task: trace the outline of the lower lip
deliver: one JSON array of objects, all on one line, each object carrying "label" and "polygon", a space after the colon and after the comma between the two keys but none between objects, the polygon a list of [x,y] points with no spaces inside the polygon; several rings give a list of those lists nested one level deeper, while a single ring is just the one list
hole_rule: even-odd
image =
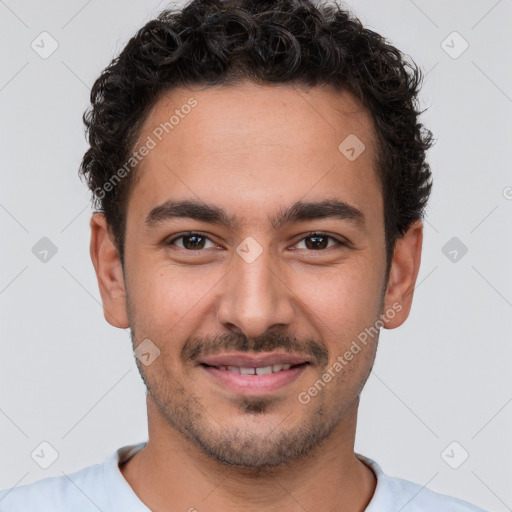
[{"label": "lower lip", "polygon": [[222,385],[239,394],[248,395],[259,395],[263,393],[269,393],[277,390],[296,380],[306,369],[310,365],[306,364],[302,364],[291,368],[274,373],[261,375],[243,375],[234,373],[227,370],[223,370],[213,367],[201,365],[201,368]]}]

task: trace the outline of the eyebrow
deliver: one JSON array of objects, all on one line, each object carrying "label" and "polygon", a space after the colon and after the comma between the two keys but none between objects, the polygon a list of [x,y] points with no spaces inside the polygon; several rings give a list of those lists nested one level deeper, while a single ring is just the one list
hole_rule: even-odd
[{"label": "eyebrow", "polygon": [[[355,224],[358,228],[363,228],[365,224],[365,217],[363,212],[351,205],[339,200],[330,199],[316,202],[307,202],[299,201],[287,208],[283,208],[276,214],[269,217],[269,221],[274,230],[278,230],[284,226],[303,221],[333,218],[341,220],[347,220]],[[217,206],[189,200],[174,201],[169,200],[152,209],[147,216],[145,222],[147,227],[152,228],[163,222],[180,218],[188,218],[203,222],[222,225],[232,229],[238,225],[236,217],[228,214],[225,210]]]}]

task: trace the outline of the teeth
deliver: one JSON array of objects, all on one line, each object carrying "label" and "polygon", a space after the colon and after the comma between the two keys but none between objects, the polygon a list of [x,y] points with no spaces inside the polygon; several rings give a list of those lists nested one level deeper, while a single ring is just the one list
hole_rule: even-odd
[{"label": "teeth", "polygon": [[268,366],[266,367],[256,368],[256,374],[258,375],[271,374],[272,372],[272,366]]},{"label": "teeth", "polygon": [[219,366],[218,369],[222,370],[226,370],[236,374],[247,375],[263,375],[267,374],[276,373],[283,370],[288,370],[293,365],[289,364],[284,364],[280,365],[275,365],[255,368],[251,367],[224,366]]}]

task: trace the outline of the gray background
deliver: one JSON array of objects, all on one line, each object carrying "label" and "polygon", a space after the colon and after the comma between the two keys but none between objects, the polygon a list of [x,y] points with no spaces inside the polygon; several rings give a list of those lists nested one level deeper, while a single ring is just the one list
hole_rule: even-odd
[{"label": "gray background", "polygon": [[[510,156],[512,92],[510,60],[511,48],[512,0],[459,1],[365,0],[346,4],[368,25],[414,58],[427,73],[423,91],[424,121],[439,140],[430,155],[435,184],[426,222],[423,258],[412,313],[405,325],[394,331],[382,331],[376,364],[362,396],[356,450],[377,460],[388,474],[410,479],[437,491],[457,496],[494,511],[512,510],[512,389],[510,320],[512,315],[511,243],[512,179]],[[0,312],[2,339],[0,357],[0,488],[26,484],[44,477],[65,474],[103,460],[119,446],[146,440],[145,390],[134,363],[128,334],[105,323],[88,248],[89,193],[76,174],[86,145],[81,117],[89,102],[89,90],[97,76],[141,25],[168,5],[165,1],[46,1],[0,0],[0,32],[2,63],[0,78],[1,137],[0,214],[2,241],[0,272]],[[40,468],[30,455],[45,440],[60,454],[48,469]],[[58,248],[42,262],[31,250],[45,236]],[[30,45],[34,40],[39,52],[52,49],[45,31],[59,44],[55,52],[44,60]],[[466,451],[470,457],[455,470],[451,467],[459,464]],[[461,243],[469,250],[463,256]]]}]

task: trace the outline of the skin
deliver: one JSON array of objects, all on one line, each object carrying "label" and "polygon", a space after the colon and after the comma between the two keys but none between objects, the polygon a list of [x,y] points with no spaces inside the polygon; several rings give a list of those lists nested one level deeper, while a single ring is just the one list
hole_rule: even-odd
[{"label": "skin", "polygon": [[[91,217],[91,253],[108,322],[119,328],[131,328],[134,346],[149,338],[161,353],[148,367],[136,361],[147,388],[149,440],[146,447],[119,468],[140,499],[153,511],[183,510],[214,511],[363,511],[375,493],[375,474],[353,454],[359,396],[374,363],[378,339],[375,335],[307,405],[296,398],[311,387],[362,332],[392,308],[395,314],[383,316],[384,328],[399,327],[409,314],[421,256],[422,224],[417,220],[396,244],[389,279],[385,282],[384,212],[381,191],[376,172],[375,136],[370,115],[350,93],[319,86],[305,90],[284,86],[240,84],[235,87],[175,89],[159,100],[140,129],[139,146],[155,128],[193,96],[198,105],[142,160],[128,200],[124,273],[111,232],[102,213]],[[183,347],[194,347],[197,355],[240,349],[246,341],[253,350],[281,351],[293,340],[302,351],[318,354],[296,380],[271,393],[243,397],[220,385],[190,356],[181,358]],[[365,216],[364,227],[346,219],[329,218],[301,221],[274,230],[267,217],[298,201],[319,201],[338,198],[360,210]],[[145,218],[152,209],[168,200],[189,199],[221,207],[238,220],[234,228],[186,218],[166,220],[148,228]],[[337,148],[349,134],[355,134],[367,147],[355,161],[349,161]],[[262,253],[249,264],[235,250],[249,236],[261,246]],[[198,231],[208,238],[199,249],[190,249],[190,239],[172,240],[187,231]],[[335,237],[318,248],[307,237],[314,230]],[[336,238],[350,243],[336,246]]]}]

